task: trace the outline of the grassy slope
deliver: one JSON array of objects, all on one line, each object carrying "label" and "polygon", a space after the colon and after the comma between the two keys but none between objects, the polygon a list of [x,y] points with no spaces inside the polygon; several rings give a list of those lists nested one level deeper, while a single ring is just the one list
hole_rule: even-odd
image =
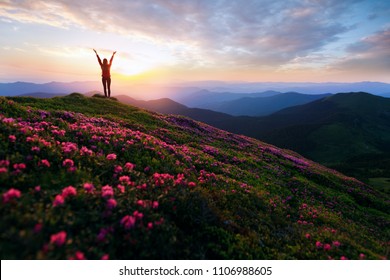
[{"label": "grassy slope", "polygon": [[[1,259],[70,258],[83,258],[98,259],[103,256],[115,259],[145,258],[150,259],[298,259],[359,258],[360,254],[373,259],[388,257],[389,223],[389,197],[372,189],[357,181],[305,159],[290,151],[283,150],[253,139],[228,133],[183,117],[155,114],[114,101],[73,95],[49,99],[19,98],[0,98],[0,186],[3,197],[0,205]],[[57,195],[65,196],[64,203],[55,207],[53,203]],[[8,190],[12,188],[20,190],[20,197],[10,197]],[[84,189],[84,183],[93,183],[94,189],[91,193]],[[67,193],[67,187],[73,185],[76,195]],[[58,232],[66,233],[66,240],[58,240]],[[105,193],[110,186],[114,190],[112,195]],[[116,159],[109,160],[108,154],[116,154]]]}]

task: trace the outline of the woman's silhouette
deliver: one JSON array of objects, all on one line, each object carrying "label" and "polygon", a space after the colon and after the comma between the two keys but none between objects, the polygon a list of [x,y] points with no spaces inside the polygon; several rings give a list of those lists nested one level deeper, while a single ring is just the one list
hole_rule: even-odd
[{"label": "woman's silhouette", "polygon": [[[101,60],[95,49],[93,49],[97,57],[99,63],[102,70],[102,85],[103,83],[105,97],[110,97],[111,93],[110,87],[111,83],[111,79],[110,70],[114,56],[116,53],[116,51],[114,52],[113,53],[109,63],[108,62],[106,58],[103,59],[103,63]],[[107,87],[108,89],[108,96],[107,93]]]}]

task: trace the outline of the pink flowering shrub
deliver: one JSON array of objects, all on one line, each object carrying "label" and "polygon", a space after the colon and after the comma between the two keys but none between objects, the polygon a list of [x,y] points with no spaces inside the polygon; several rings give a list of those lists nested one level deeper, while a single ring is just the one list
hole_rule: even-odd
[{"label": "pink flowering shrub", "polygon": [[38,166],[46,167],[49,168],[51,166],[49,161],[46,159],[41,160],[38,164]]},{"label": "pink flowering shrub", "polygon": [[133,216],[127,215],[123,217],[120,222],[122,226],[126,229],[130,229],[135,226],[136,218]]},{"label": "pink flowering shrub", "polygon": [[63,246],[66,241],[66,239],[67,235],[65,231],[62,231],[55,234],[52,234],[50,238],[50,243],[55,245],[58,246]]},{"label": "pink flowering shrub", "polygon": [[117,158],[116,154],[109,154],[106,156],[107,160],[115,160]]},{"label": "pink flowering shrub", "polygon": [[77,189],[72,186],[67,186],[69,187],[65,187],[62,191],[62,195],[65,199],[66,198],[70,196],[76,196],[77,194]]},{"label": "pink flowering shrub", "polygon": [[104,186],[103,185],[101,192],[103,198],[108,198],[114,196],[114,191],[112,187],[108,185]]},{"label": "pink flowering shrub", "polygon": [[56,207],[64,204],[65,200],[66,199],[62,196],[64,195],[59,194],[58,196],[57,194],[53,202],[53,206]]},{"label": "pink flowering shrub", "polygon": [[20,198],[21,194],[21,192],[19,190],[12,188],[10,189],[4,193],[3,192],[2,198],[3,196],[3,202],[6,203],[17,198]]}]

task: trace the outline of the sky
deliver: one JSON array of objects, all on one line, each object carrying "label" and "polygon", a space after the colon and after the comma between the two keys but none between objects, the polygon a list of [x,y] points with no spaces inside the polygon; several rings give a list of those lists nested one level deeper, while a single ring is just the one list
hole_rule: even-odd
[{"label": "sky", "polygon": [[110,58],[113,51],[117,51],[111,70],[113,79],[136,82],[152,82],[156,83],[209,80],[259,82],[348,82],[369,81],[390,82],[390,0],[226,0],[109,0],[59,0],[55,1],[27,0],[0,0],[0,82],[27,81],[41,83],[53,81],[91,81],[100,79],[101,71],[93,51],[94,47],[101,57]]}]

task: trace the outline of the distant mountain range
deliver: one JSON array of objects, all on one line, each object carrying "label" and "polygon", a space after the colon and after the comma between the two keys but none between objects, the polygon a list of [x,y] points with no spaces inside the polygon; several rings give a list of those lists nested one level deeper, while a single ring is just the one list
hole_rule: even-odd
[{"label": "distant mountain range", "polygon": [[230,115],[205,109],[195,108],[190,108],[186,106],[176,102],[170,99],[166,98],[148,101],[137,100],[125,95],[116,96],[117,100],[123,103],[142,108],[152,111],[164,114],[170,114],[181,115],[186,116],[199,121],[204,122],[211,125],[219,125],[236,118]]},{"label": "distant mountain range", "polygon": [[187,106],[192,107],[206,108],[218,106],[220,103],[232,101],[237,100],[243,98],[249,98],[268,97],[280,94],[282,92],[273,91],[269,91],[250,93],[245,93],[223,92],[215,92],[204,89],[195,92],[178,96],[171,98],[176,101]]},{"label": "distant mountain range", "polygon": [[238,82],[234,83],[230,82],[210,81],[202,81],[198,82],[177,83],[176,86],[187,87],[196,87],[216,92],[232,92],[239,93],[271,91],[286,92],[298,92],[306,94],[319,94],[328,93],[351,92],[355,92],[362,91],[371,93],[377,95],[386,94],[390,94],[390,84],[388,83],[364,81],[362,82],[347,83],[325,82],[320,83],[300,82]]},{"label": "distant mountain range", "polygon": [[305,104],[331,95],[332,94],[322,94],[316,95],[302,94],[294,92],[289,92],[285,93],[279,93],[271,96],[265,97],[245,97],[230,101],[215,103],[204,107],[212,110],[225,113],[236,116],[263,116],[271,114],[282,109],[294,106]]},{"label": "distant mountain range", "polygon": [[41,93],[50,94],[60,95],[67,94],[74,92],[85,92],[92,91],[100,87],[102,83],[96,82],[73,82],[69,83],[59,82],[53,82],[41,84],[31,83],[26,82],[4,83],[0,83],[0,95],[5,96],[9,96],[30,95],[37,92]]},{"label": "distant mountain range", "polygon": [[[282,92],[297,92],[305,94],[319,94],[362,91],[381,96],[390,97],[390,84],[378,82],[340,83],[303,83],[261,82],[257,83],[247,82],[235,82],[207,81],[163,84],[159,85],[149,84],[138,84],[131,81],[119,80],[114,80],[112,84],[113,95],[119,95],[123,94],[130,95],[134,98],[148,100],[162,98],[169,98],[190,107],[202,107],[200,102],[204,103],[213,102],[222,102],[245,97],[265,97],[278,94]],[[15,96],[29,93],[40,92],[56,94],[63,93],[69,94],[73,92],[77,92],[84,93],[103,89],[101,83],[98,79],[95,81],[83,81],[66,83],[62,82],[53,82],[41,84],[25,82],[4,83],[0,83],[0,95],[5,96]],[[205,100],[205,95],[208,98],[214,97],[214,100]]]}]

